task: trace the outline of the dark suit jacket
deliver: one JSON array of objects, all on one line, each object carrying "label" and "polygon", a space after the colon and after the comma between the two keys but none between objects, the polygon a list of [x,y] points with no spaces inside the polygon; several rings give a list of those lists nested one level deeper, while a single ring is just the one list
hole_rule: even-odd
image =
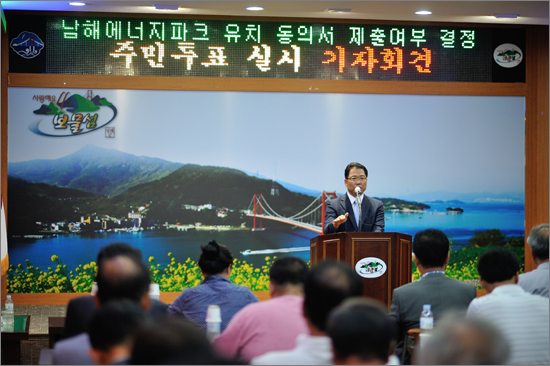
[{"label": "dark suit jacket", "polygon": [[394,289],[389,316],[396,322],[398,329],[398,355],[399,357],[405,335],[408,330],[414,328],[419,328],[419,321],[422,310],[424,304],[430,304],[434,317],[435,324],[447,310],[453,309],[466,311],[471,301],[478,295],[475,287],[465,283],[448,277],[444,274],[433,273],[428,275],[421,280],[404,285],[398,288]]},{"label": "dark suit jacket", "polygon": [[[97,309],[93,296],[84,296],[73,299],[69,302],[67,309],[63,338],[73,337],[78,334],[86,331],[87,325],[93,314]],[[167,315],[167,311],[168,305],[165,304],[157,300],[151,300],[151,308],[149,313],[153,319]]]},{"label": "dark suit jacket", "polygon": [[[328,202],[326,208],[325,221],[323,230],[324,234],[329,234],[339,232],[357,232],[357,225],[355,216],[350,199],[347,193],[329,201]],[[361,225],[361,232],[384,232],[385,223],[384,218],[384,210],[382,202],[371,197],[364,195],[361,207],[362,224]],[[346,211],[349,215],[345,223],[340,225],[336,231],[331,222],[341,215],[345,215]]]}]

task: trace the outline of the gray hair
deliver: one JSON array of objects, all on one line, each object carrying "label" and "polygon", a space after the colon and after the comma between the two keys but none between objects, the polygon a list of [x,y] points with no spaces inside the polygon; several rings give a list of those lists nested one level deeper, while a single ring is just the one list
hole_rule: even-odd
[{"label": "gray hair", "polygon": [[436,329],[415,354],[415,364],[434,365],[448,365],[452,364],[459,365],[497,365],[506,364],[509,357],[510,347],[509,343],[500,330],[486,320],[473,317],[465,318],[463,314],[451,311],[446,314],[437,325]]},{"label": "gray hair", "polygon": [[544,260],[549,258],[549,224],[540,224],[532,229],[527,239],[527,242],[531,249],[533,256],[539,259]]}]

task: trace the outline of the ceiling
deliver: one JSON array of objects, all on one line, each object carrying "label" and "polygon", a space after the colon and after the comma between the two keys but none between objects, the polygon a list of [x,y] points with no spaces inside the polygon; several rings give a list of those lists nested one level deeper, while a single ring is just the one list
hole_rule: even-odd
[{"label": "ceiling", "polygon": [[[199,15],[282,17],[345,19],[386,20],[433,22],[451,22],[496,24],[549,25],[549,1],[337,1],[210,1],[172,1],[160,0],[138,1],[84,1],[87,5],[79,7],[68,5],[68,1],[2,1],[1,5],[4,10],[31,10],[133,13]],[[164,5],[179,5],[179,10],[157,10],[152,7],[153,4]],[[519,14],[518,19],[497,19],[491,16],[497,14]],[[336,13],[324,12],[328,9],[354,9],[349,13]],[[264,7],[263,11],[249,12],[244,8],[251,5]],[[417,15],[413,13],[418,10],[431,10],[433,15]]]}]

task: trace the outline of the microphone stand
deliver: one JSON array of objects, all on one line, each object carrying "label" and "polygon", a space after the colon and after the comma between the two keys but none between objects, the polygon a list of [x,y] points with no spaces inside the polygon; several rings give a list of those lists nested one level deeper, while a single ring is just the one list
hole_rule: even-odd
[{"label": "microphone stand", "polygon": [[361,232],[362,224],[362,212],[361,201],[358,197],[359,211],[360,211],[359,216],[359,223],[358,232]]},{"label": "microphone stand", "polygon": [[359,224],[357,232],[361,232],[362,224],[362,206],[361,208],[362,202],[362,192],[361,194],[360,191],[356,193],[357,200],[359,207]]}]

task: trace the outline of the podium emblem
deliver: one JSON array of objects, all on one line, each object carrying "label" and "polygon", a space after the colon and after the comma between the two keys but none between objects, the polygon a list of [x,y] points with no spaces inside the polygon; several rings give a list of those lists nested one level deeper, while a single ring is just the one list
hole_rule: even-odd
[{"label": "podium emblem", "polygon": [[356,273],[365,278],[376,278],[381,276],[385,273],[387,269],[387,265],[384,261],[379,258],[375,257],[367,257],[358,261],[355,266]]}]

